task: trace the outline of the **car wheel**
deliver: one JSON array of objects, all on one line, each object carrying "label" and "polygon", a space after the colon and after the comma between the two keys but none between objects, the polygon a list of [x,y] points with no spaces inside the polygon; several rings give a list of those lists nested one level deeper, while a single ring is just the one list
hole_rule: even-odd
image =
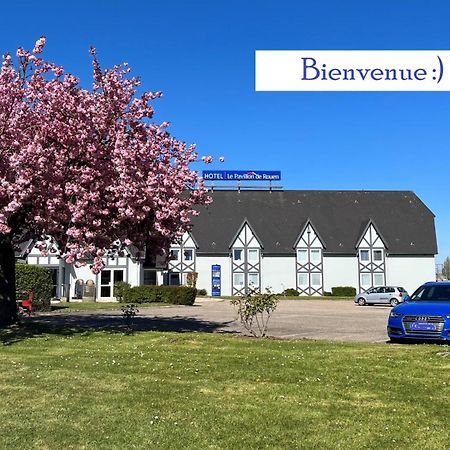
[{"label": "car wheel", "polygon": [[361,297],[362,298],[358,298],[358,305],[360,306],[364,306],[366,305],[366,301],[365,299]]},{"label": "car wheel", "polygon": [[399,303],[399,302],[396,298],[392,298],[390,301],[390,305],[393,307],[397,306]]}]

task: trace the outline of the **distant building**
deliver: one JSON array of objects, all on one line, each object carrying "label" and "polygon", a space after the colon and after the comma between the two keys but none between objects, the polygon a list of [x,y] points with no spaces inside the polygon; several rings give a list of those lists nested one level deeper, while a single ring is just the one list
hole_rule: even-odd
[{"label": "distant building", "polygon": [[130,251],[126,256],[105,260],[106,266],[100,275],[93,275],[88,267],[77,268],[67,265],[55,256],[43,258],[35,248],[27,257],[27,263],[48,266],[55,271],[55,289],[57,296],[75,296],[75,286],[78,279],[78,293],[82,291],[79,283],[95,285],[96,299],[107,299],[113,297],[113,283],[123,280],[133,285],[150,284],[185,284],[189,272],[198,272],[197,288],[205,288],[210,296],[212,289],[212,272],[215,268],[215,289],[222,295],[238,295],[255,288],[260,289],[271,287],[276,293],[288,288],[297,289],[301,295],[322,295],[335,286],[353,286],[359,291],[382,285],[399,285],[412,292],[423,282],[435,279],[435,256],[437,251],[434,215],[414,193],[409,191],[320,191],[218,190],[210,193],[214,200],[211,205],[199,207],[201,214],[193,219],[193,229],[171,247],[171,260],[166,268],[150,260],[137,260]]}]

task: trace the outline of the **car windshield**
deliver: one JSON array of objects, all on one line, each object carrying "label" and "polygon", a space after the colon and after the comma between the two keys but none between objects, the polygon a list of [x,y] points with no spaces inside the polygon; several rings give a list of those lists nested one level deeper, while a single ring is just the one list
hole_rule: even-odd
[{"label": "car windshield", "polygon": [[423,286],[416,290],[411,296],[411,300],[416,301],[450,301],[450,285],[432,285],[428,286]]}]

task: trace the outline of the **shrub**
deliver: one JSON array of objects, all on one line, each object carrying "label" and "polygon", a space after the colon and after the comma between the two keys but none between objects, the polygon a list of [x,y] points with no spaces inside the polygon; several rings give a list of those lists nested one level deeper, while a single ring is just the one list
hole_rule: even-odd
[{"label": "shrub", "polygon": [[131,304],[132,305],[121,306],[122,316],[125,322],[126,326],[128,332],[132,331],[133,321],[135,317],[139,311],[136,307],[135,305]]},{"label": "shrub", "polygon": [[287,288],[289,289],[285,289],[282,294],[284,296],[299,296],[299,292],[296,289],[292,288]]},{"label": "shrub", "polygon": [[46,310],[50,310],[50,304],[53,288],[53,283],[51,273],[47,268],[21,263],[16,263],[16,290],[19,294],[25,291],[32,291],[33,295],[33,311]]},{"label": "shrub", "polygon": [[324,296],[332,296],[332,293],[330,292],[324,291]]},{"label": "shrub", "polygon": [[253,292],[243,296],[234,298],[231,300],[231,304],[237,307],[238,317],[244,328],[256,337],[264,337],[267,331],[269,319],[276,308],[278,303],[278,297],[267,287],[265,293]]},{"label": "shrub", "polygon": [[187,275],[186,283],[188,287],[191,287],[196,288],[196,285],[198,277],[198,273],[196,272],[189,272]]},{"label": "shrub", "polygon": [[202,296],[207,296],[207,293],[206,289],[198,289],[197,291],[197,295]]},{"label": "shrub", "polygon": [[125,302],[137,304],[145,303],[160,302],[171,304],[188,305],[193,305],[198,291],[195,288],[183,286],[139,286],[125,290],[123,298]]},{"label": "shrub", "polygon": [[160,302],[162,301],[156,290],[156,286],[136,286],[138,287],[133,287],[129,289],[124,292],[123,301],[129,303],[136,304],[145,303]]},{"label": "shrub", "polygon": [[338,287],[332,287],[332,296],[352,297],[356,295],[356,288],[349,286],[340,286]]},{"label": "shrub", "polygon": [[124,297],[127,290],[131,288],[131,286],[129,283],[122,281],[115,283],[114,288],[114,295],[118,301],[122,302]]}]

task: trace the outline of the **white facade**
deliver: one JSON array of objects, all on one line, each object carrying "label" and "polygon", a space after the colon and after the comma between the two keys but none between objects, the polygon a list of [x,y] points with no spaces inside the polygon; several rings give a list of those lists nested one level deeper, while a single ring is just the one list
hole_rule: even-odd
[{"label": "white facade", "polygon": [[388,256],[386,262],[386,274],[387,280],[386,284],[391,285],[396,285],[404,287],[410,295],[422,284],[428,281],[435,281],[435,261],[434,257],[427,256],[419,257],[408,257]]},{"label": "white facade", "polygon": [[[251,273],[257,273],[260,291],[270,288],[274,292],[280,293],[289,288],[298,289],[298,252],[293,249],[291,256],[271,255],[264,255],[263,249],[257,247],[253,235],[249,233],[250,239],[239,240],[239,246],[233,246],[228,255],[207,255],[197,254],[194,240],[184,239],[185,247],[193,251],[192,255],[188,254],[188,261],[183,262],[181,252],[178,259],[169,262],[170,273],[177,274],[176,269],[184,268],[176,279],[186,285],[186,276],[191,270],[198,273],[197,288],[206,290],[211,296],[211,278],[213,265],[220,265],[221,273],[221,295],[225,296],[238,295],[236,283],[236,273],[242,273],[243,279],[251,280],[245,276]],[[77,281],[82,284],[85,298],[87,285],[94,285],[95,292],[92,296],[98,301],[114,300],[113,289],[115,281],[126,281],[135,287],[144,284],[143,274],[145,270],[141,261],[134,260],[130,255],[116,258],[106,258],[104,271],[97,275],[93,274],[89,266],[76,267],[66,264],[57,256],[42,257],[37,249],[33,249],[27,258],[27,263],[48,267],[52,270],[55,284],[55,297],[67,297],[67,292],[70,299],[80,298],[80,292],[77,288]],[[383,253],[383,284],[401,286],[411,293],[421,284],[435,279],[435,261],[433,256],[400,256]],[[353,286],[359,292],[372,286],[359,286],[361,278],[361,254],[359,248],[355,255],[341,256],[332,256],[324,253],[322,259],[321,278],[324,292],[331,292],[333,286]],[[258,249],[258,260],[249,262],[247,268],[239,264],[233,250],[243,249],[242,258],[248,258],[248,249]],[[157,270],[154,284],[168,284],[168,277],[164,275],[162,270]],[[371,278],[380,271],[376,266]],[[180,249],[180,243],[176,243],[172,249]],[[250,243],[254,248],[243,244]],[[309,295],[301,291],[300,295]],[[322,295],[316,292],[311,295]]]}]

